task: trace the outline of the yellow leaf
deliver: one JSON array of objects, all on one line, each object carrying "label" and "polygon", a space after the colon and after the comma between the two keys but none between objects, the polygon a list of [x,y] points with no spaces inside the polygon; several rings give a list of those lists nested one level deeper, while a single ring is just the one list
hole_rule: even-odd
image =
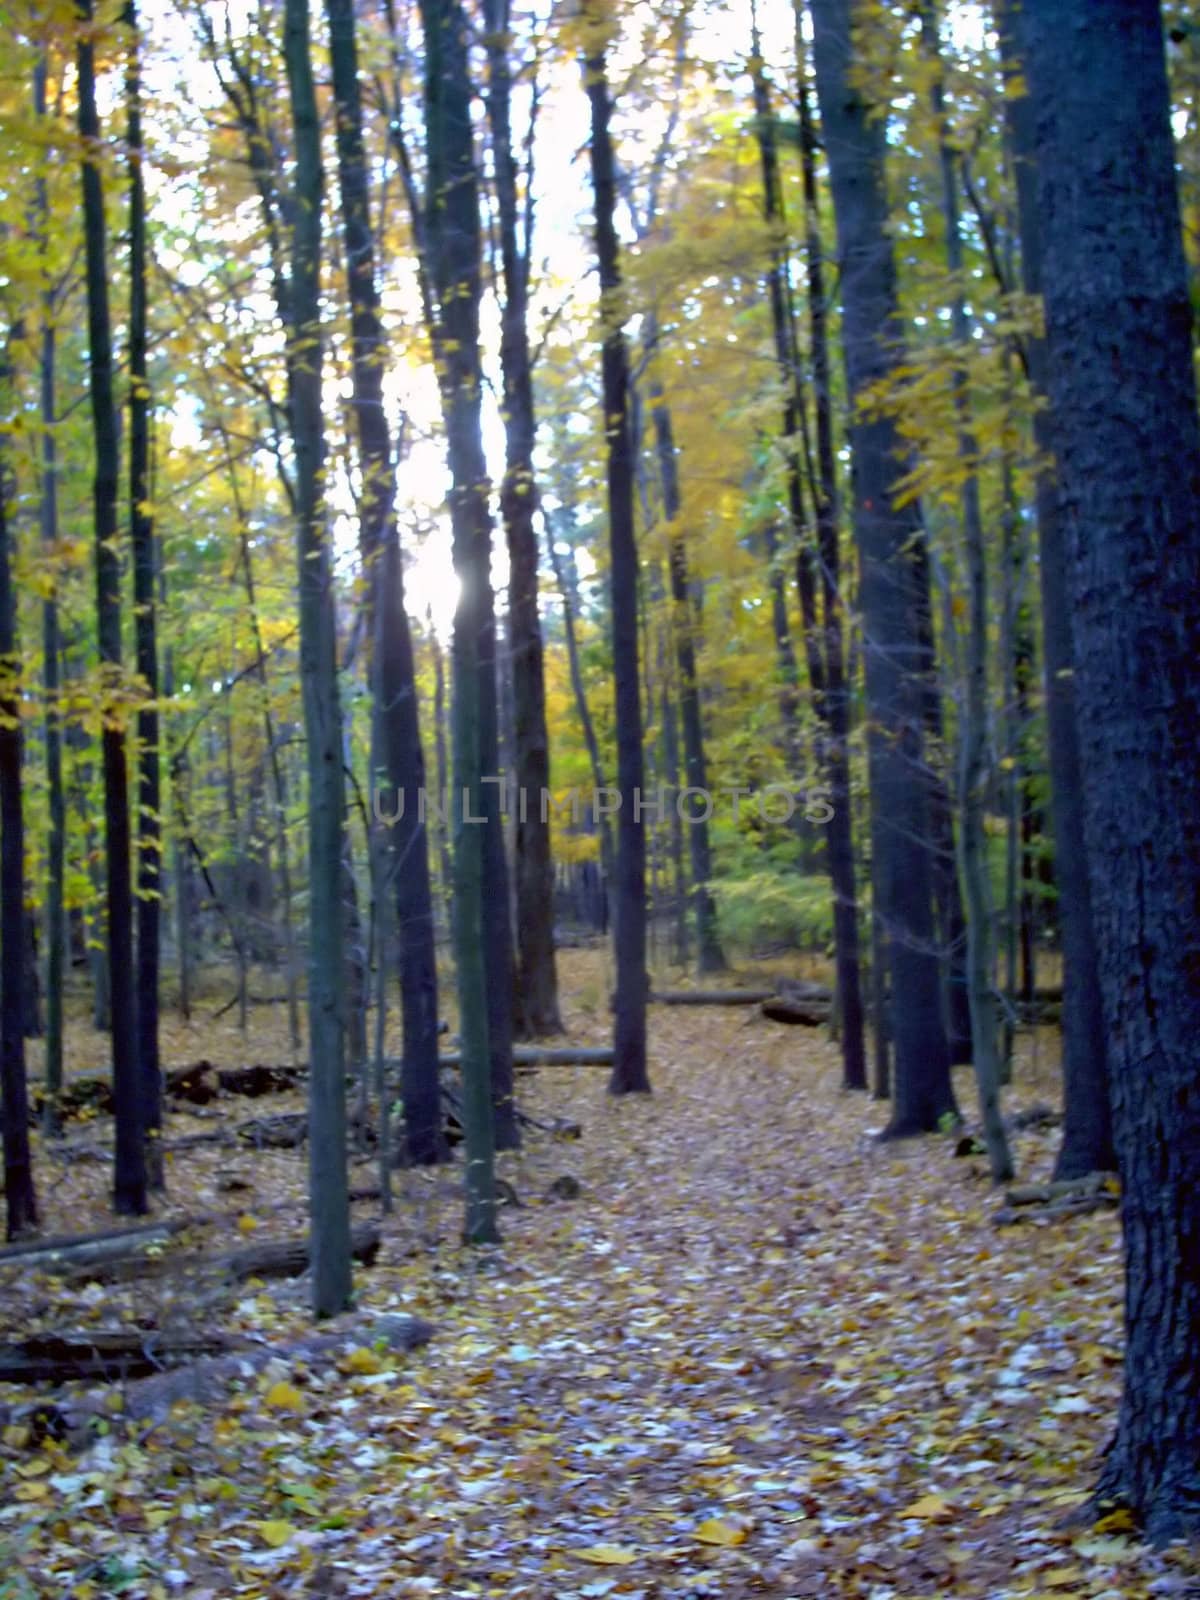
[{"label": "yellow leaf", "polygon": [[248,1214],[243,1214],[238,1217],[237,1226],[240,1232],[244,1234],[249,1234],[255,1231],[258,1225],[256,1218]]},{"label": "yellow leaf", "polygon": [[1093,1532],[1104,1534],[1119,1534],[1132,1532],[1136,1526],[1134,1515],[1128,1507],[1122,1507],[1111,1512],[1100,1518],[1094,1526]]},{"label": "yellow leaf", "polygon": [[348,1372],[369,1375],[380,1373],[383,1369],[383,1363],[378,1353],[366,1347],[356,1347],[348,1353],[340,1364],[341,1370]]},{"label": "yellow leaf", "polygon": [[728,1547],[739,1545],[746,1541],[747,1533],[745,1529],[716,1518],[711,1518],[700,1524],[695,1531],[695,1537],[699,1542],[710,1545]]},{"label": "yellow leaf", "polygon": [[1065,1566],[1047,1571],[1042,1574],[1040,1581],[1046,1587],[1058,1588],[1073,1587],[1082,1574],[1082,1569],[1077,1566]]},{"label": "yellow leaf", "polygon": [[265,1520],[252,1523],[259,1533],[264,1542],[271,1548],[279,1548],[290,1540],[297,1531],[292,1525],[282,1520]]},{"label": "yellow leaf", "polygon": [[278,1380],[268,1389],[264,1398],[267,1406],[279,1410],[300,1412],[305,1409],[305,1400],[301,1391],[294,1385],[284,1380]]},{"label": "yellow leaf", "polygon": [[639,1559],[639,1552],[631,1548],[608,1544],[602,1544],[581,1549],[571,1552],[579,1559],[593,1564],[611,1566],[629,1565]]},{"label": "yellow leaf", "polygon": [[899,1514],[906,1519],[937,1520],[947,1518],[953,1515],[953,1509],[941,1495],[929,1494],[920,1498]]}]

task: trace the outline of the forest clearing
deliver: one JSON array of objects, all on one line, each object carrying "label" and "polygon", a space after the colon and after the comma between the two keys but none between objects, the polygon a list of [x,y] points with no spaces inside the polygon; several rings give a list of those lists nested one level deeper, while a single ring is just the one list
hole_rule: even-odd
[{"label": "forest clearing", "polygon": [[[782,1028],[743,1008],[656,1007],[650,1024],[656,1095],[615,1101],[590,1069],[548,1069],[519,1078],[521,1109],[581,1124],[578,1141],[534,1133],[499,1166],[522,1204],[502,1208],[503,1244],[483,1257],[459,1245],[459,1177],[444,1169],[404,1172],[376,1265],[358,1274],[355,1310],[332,1325],[341,1343],[318,1357],[285,1353],[313,1333],[300,1284],[248,1284],[210,1310],[190,1283],[105,1285],[17,1274],[3,1262],[3,1341],[42,1328],[137,1322],[152,1330],[217,1326],[281,1352],[251,1376],[225,1373],[194,1400],[182,1368],[169,1395],[140,1399],[160,1378],[109,1387],[125,1409],[100,1410],[111,1431],[81,1453],[67,1441],[30,1445],[11,1424],[3,1434],[5,1594],[243,1596],[495,1595],[500,1596],[889,1596],[1187,1595],[1200,1570],[1186,1554],[1151,1555],[1131,1537],[1128,1518],[1067,1528],[1109,1435],[1120,1379],[1120,1260],[1115,1212],[1002,1229],[982,1156],[955,1158],[956,1137],[878,1147],[879,1108],[841,1090],[838,1049],[818,1030]],[[197,1214],[203,1224],[164,1254],[302,1229],[306,1203],[303,1154],[233,1147],[187,1149],[168,1159],[169,1201],[155,1215]],[[106,1217],[106,1168],[65,1155],[44,1185],[47,1232],[82,1231]],[[219,1061],[277,1057],[286,1040],[268,1013],[244,1042],[232,1027],[172,1028],[163,1045],[168,1069],[204,1050]],[[602,957],[580,950],[563,954],[563,997],[572,1040],[604,1037]],[[1057,1092],[1056,1041],[1045,1030],[1020,1036],[1013,1108],[1045,1107]],[[1049,1118],[1015,1137],[1023,1175],[1048,1177],[1059,1129]],[[378,1318],[401,1313],[428,1320],[430,1344],[399,1354],[370,1333]],[[67,1147],[108,1145],[110,1118],[72,1127]],[[185,1110],[170,1114],[167,1141],[213,1126]],[[574,1201],[546,1198],[564,1173],[580,1182]],[[246,1105],[300,1106],[296,1093]],[[354,1207],[356,1223],[379,1214],[371,1201]]]}]

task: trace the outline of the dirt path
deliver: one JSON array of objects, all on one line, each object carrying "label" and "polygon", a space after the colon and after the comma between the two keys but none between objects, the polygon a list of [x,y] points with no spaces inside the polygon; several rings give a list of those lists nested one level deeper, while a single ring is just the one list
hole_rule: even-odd
[{"label": "dirt path", "polygon": [[[360,1279],[366,1311],[413,1310],[438,1325],[429,1350],[405,1357],[359,1345],[338,1368],[280,1361],[203,1408],[184,1405],[140,1443],[102,1443],[83,1458],[11,1451],[1,1528],[27,1584],[1,1594],[265,1596],[743,1597],[1081,1594],[1108,1597],[1187,1592],[1179,1562],[1142,1553],[1119,1526],[1066,1533],[1058,1524],[1087,1488],[1119,1391],[1116,1220],[1104,1214],[1045,1229],[995,1230],[987,1181],[942,1140],[884,1150],[868,1138],[880,1109],[839,1093],[836,1050],[810,1029],[777,1029],[741,1012],[656,1011],[651,1101],[609,1102],[602,1072],[566,1069],[520,1080],[529,1110],[581,1120],[580,1143],[540,1140],[504,1165],[524,1204],[504,1212],[504,1248],[484,1258],[459,1250],[457,1176],[411,1174],[379,1268]],[[249,1294],[238,1310],[243,1327],[282,1340],[302,1326],[302,1292]],[[1028,1133],[1018,1141],[1023,1173],[1041,1176],[1052,1162],[1054,1133]],[[550,1180],[569,1171],[584,1187],[572,1203],[544,1199]]]}]

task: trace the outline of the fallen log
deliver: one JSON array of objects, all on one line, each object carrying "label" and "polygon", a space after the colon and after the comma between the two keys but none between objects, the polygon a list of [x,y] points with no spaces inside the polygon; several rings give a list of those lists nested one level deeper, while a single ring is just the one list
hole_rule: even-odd
[{"label": "fallen log", "polygon": [[[612,1046],[586,1047],[549,1047],[517,1046],[513,1050],[513,1065],[528,1067],[559,1066],[611,1066],[613,1062]],[[461,1052],[451,1052],[439,1057],[439,1066],[454,1069],[461,1068]],[[387,1062],[389,1068],[398,1070],[400,1065],[398,1059]]]},{"label": "fallen log", "polygon": [[1050,1181],[1044,1184],[1020,1185],[1009,1188],[1006,1193],[1006,1204],[1013,1206],[1046,1205],[1069,1197],[1086,1197],[1109,1193],[1116,1204],[1117,1193],[1109,1189],[1111,1175],[1095,1172],[1076,1179]]},{"label": "fallen log", "polygon": [[205,1357],[229,1353],[235,1347],[232,1340],[220,1334],[197,1332],[173,1333],[135,1328],[40,1334],[0,1346],[0,1381],[19,1384],[58,1384],[86,1380],[118,1381],[151,1375]]},{"label": "fallen log", "polygon": [[[156,1257],[131,1257],[99,1263],[95,1270],[81,1264],[70,1271],[68,1281],[73,1284],[126,1282],[186,1275],[193,1284],[202,1278],[217,1278],[240,1284],[251,1278],[274,1279],[301,1276],[308,1268],[308,1241],[304,1236],[281,1240],[264,1240],[230,1253],[185,1253]],[[352,1257],[366,1267],[373,1266],[381,1245],[380,1230],[372,1224],[363,1224],[351,1230]]]},{"label": "fallen log", "polygon": [[735,1006],[755,1004],[772,999],[778,991],[773,988],[739,988],[719,990],[663,990],[650,992],[649,999],[651,1003],[667,1005],[718,1006]]},{"label": "fallen log", "polygon": [[217,1070],[212,1062],[203,1059],[194,1063],[167,1071],[163,1080],[165,1096],[173,1100],[182,1100],[193,1105],[207,1105],[218,1097],[220,1090],[215,1076]]},{"label": "fallen log", "polygon": [[1002,1227],[1054,1221],[1104,1210],[1113,1211],[1119,1207],[1119,1199],[1115,1194],[1097,1193],[1089,1195],[1066,1196],[1050,1205],[1042,1206],[1027,1205],[1021,1206],[1005,1206],[995,1213],[993,1220],[995,1226]]},{"label": "fallen log", "polygon": [[297,1147],[307,1139],[308,1125],[307,1113],[301,1112],[254,1118],[240,1124],[235,1131],[239,1140],[257,1149],[288,1149]]},{"label": "fallen log", "polygon": [[255,1098],[296,1088],[306,1081],[307,1068],[300,1065],[272,1065],[256,1064],[242,1067],[219,1069],[217,1079],[221,1090],[228,1093]]},{"label": "fallen log", "polygon": [[84,1262],[116,1259],[156,1247],[193,1224],[194,1219],[182,1218],[164,1220],[112,1229],[85,1235],[64,1235],[22,1241],[0,1248],[0,1266],[15,1264],[25,1267],[32,1266],[48,1270],[69,1269]]},{"label": "fallen log", "polygon": [[829,1022],[832,1008],[829,1003],[816,1000],[798,1000],[779,995],[761,1003],[760,1011],[766,1019],[785,1024],[809,1026],[821,1026]]},{"label": "fallen log", "polygon": [[777,991],[781,997],[799,1002],[817,1002],[832,1006],[834,997],[832,989],[828,985],[814,981],[781,977],[777,984]]}]

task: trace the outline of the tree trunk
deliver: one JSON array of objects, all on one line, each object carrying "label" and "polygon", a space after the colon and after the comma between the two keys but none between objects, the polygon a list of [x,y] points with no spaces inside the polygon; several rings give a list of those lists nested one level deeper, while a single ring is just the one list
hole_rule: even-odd
[{"label": "tree trunk", "polygon": [[993,983],[992,911],[985,818],[989,766],[988,667],[988,576],[969,376],[965,366],[971,334],[965,298],[957,181],[947,125],[936,12],[932,3],[922,10],[922,30],[933,70],[932,107],[937,127],[947,270],[951,281],[951,331],[958,364],[952,377],[958,455],[964,473],[960,504],[968,596],[968,631],[965,697],[959,732],[959,859],[967,913],[967,985],[973,1058],[981,1119],[993,1182],[1007,1182],[1014,1173],[1000,1102],[1001,1061],[997,1041],[997,1013]]},{"label": "tree trunk", "polygon": [[79,0],[80,33],[77,48],[79,91],[78,126],[83,147],[82,184],[89,336],[89,374],[95,450],[94,519],[98,638],[105,697],[113,701],[107,706],[102,736],[105,806],[108,938],[112,1062],[115,1114],[114,1208],[120,1214],[138,1215],[146,1212],[146,1173],[142,1116],[143,1085],[139,1067],[133,955],[133,910],[128,775],[123,712],[118,702],[123,687],[118,526],[118,446],[109,301],[106,226],[101,175],[100,124],[96,106],[92,0]]},{"label": "tree trunk", "polygon": [[307,743],[310,918],[309,943],[309,1183],[313,1313],[318,1317],[336,1314],[348,1306],[352,1288],[349,1203],[347,1190],[344,1038],[341,993],[344,972],[341,886],[344,792],[331,541],[323,504],[324,446],[320,309],[320,264],[322,180],[319,125],[312,69],[307,0],[285,0],[284,48],[295,145],[295,205],[291,244],[289,387],[295,463],[302,685]]},{"label": "tree trunk", "polygon": [[832,410],[832,382],[816,168],[816,136],[811,114],[806,53],[799,27],[797,45],[802,166],[806,216],[805,250],[816,423],[817,462],[816,523],[821,576],[824,672],[825,768],[830,816],[826,824],[827,857],[834,903],[836,982],[840,1011],[844,1086],[859,1090],[867,1087],[857,892],[854,859],[849,757],[850,697],[846,679],[839,539],[839,499]]},{"label": "tree trunk", "polygon": [[[63,743],[60,698],[61,649],[57,566],[52,566],[53,579],[42,608],[43,674],[45,697],[44,741],[47,781],[46,989],[45,1082],[44,1132],[54,1138],[61,1132],[57,1101],[63,1084],[63,1006],[66,927],[64,907],[66,810],[63,769]],[[40,531],[45,560],[53,563],[59,537],[56,390],[57,335],[53,292],[48,283],[43,291],[39,385],[41,433]],[[49,192],[44,175],[37,179],[37,215],[42,250],[50,250]],[[39,122],[46,117],[47,60],[41,54],[34,69],[34,111]]]},{"label": "tree trunk", "polygon": [[467,24],[459,0],[421,0],[425,39],[425,98],[428,184],[424,219],[429,245],[429,277],[434,298],[432,335],[437,362],[452,482],[450,501],[454,564],[461,588],[455,614],[452,652],[455,873],[454,935],[463,1059],[463,1119],[466,1149],[465,1240],[479,1245],[497,1241],[484,901],[484,842],[480,659],[485,589],[490,587],[490,523],[487,475],[481,432],[479,323],[481,225],[472,140]]},{"label": "tree trunk", "polygon": [[1100,1480],[1096,1503],[1129,1505],[1153,1541],[1200,1535],[1200,1252],[1195,1247],[1195,1204],[1200,1182],[1200,1122],[1196,1046],[1200,1025],[1196,932],[1200,895],[1200,793],[1195,780],[1195,707],[1200,701],[1200,441],[1191,340],[1193,319],[1182,247],[1160,9],[1154,0],[1047,0],[1019,11],[1016,27],[1035,121],[1049,394],[1065,538],[1088,864],[1122,1195],[1126,1277],[1124,1390],[1116,1436]]},{"label": "tree trunk", "polygon": [[[1037,474],[1036,497],[1042,603],[1044,672],[1059,919],[1063,959],[1062,1041],[1064,1125],[1054,1176],[1063,1180],[1112,1169],[1115,1165],[1104,1025],[1084,834],[1084,797],[1077,722],[1065,527],[1053,474],[1048,468]],[[1041,232],[1034,165],[1036,131],[1030,98],[1005,96],[1005,108],[1016,179],[1024,292],[1039,297],[1042,289]],[[1009,78],[1021,71],[1014,38],[1015,18],[1010,0],[1003,0],[997,11],[1002,58]],[[1030,378],[1038,395],[1046,394],[1048,376],[1044,341],[1034,338],[1025,345]],[[1035,440],[1040,458],[1048,461],[1053,451],[1051,420],[1045,408],[1034,411]]]},{"label": "tree trunk", "polygon": [[[919,624],[921,571],[911,552],[920,528],[913,508],[894,506],[904,465],[894,419],[853,412],[850,431],[854,470],[854,523],[862,570],[860,591],[869,714],[879,731],[872,765],[877,807],[877,901],[889,943],[895,1056],[893,1116],[886,1133],[898,1137],[936,1129],[943,1115],[955,1113],[935,951],[929,835],[929,783],[924,769],[922,655]],[[839,241],[844,353],[851,406],[856,406],[865,389],[885,378],[901,358],[894,267],[884,186],[884,129],[851,79],[851,5],[848,0],[813,0],[816,76]]]},{"label": "tree trunk", "polygon": [[487,549],[482,559],[487,580],[480,588],[480,630],[478,651],[481,796],[483,822],[483,908],[488,1015],[488,1031],[494,1143],[497,1151],[519,1148],[520,1133],[515,1111],[512,1068],[514,984],[514,964],[508,866],[505,850],[503,811],[503,778],[500,770],[499,735],[499,697],[497,677],[497,633],[494,596],[490,580],[491,524],[487,519]]},{"label": "tree trunk", "polygon": [[536,425],[527,320],[530,238],[519,245],[517,175],[511,140],[509,38],[509,0],[486,0],[485,15],[488,74],[487,110],[490,122],[504,292],[501,319],[502,412],[506,442],[506,466],[500,499],[509,558],[509,614],[515,742],[516,830],[515,871],[517,950],[513,1013],[513,1032],[523,1040],[561,1032],[553,933],[553,866],[548,822],[539,800],[550,784],[550,757],[546,720],[543,646],[538,610],[538,548],[534,520],[537,498],[532,466]]},{"label": "tree trunk", "polygon": [[[21,785],[22,741],[20,714],[20,664],[8,504],[12,487],[5,446],[0,444],[0,1095],[2,1120],[7,1237],[13,1239],[37,1226],[38,1217],[30,1145],[25,1050],[25,942],[24,831]],[[0,353],[0,398],[7,413],[10,387],[7,351]]]},{"label": "tree trunk", "polygon": [[645,825],[634,804],[644,787],[644,759],[638,659],[638,557],[634,520],[634,491],[628,362],[623,326],[619,249],[615,223],[615,164],[610,132],[611,101],[606,72],[607,21],[596,0],[583,0],[583,19],[588,38],[583,61],[584,81],[591,109],[590,161],[594,195],[595,237],[605,321],[602,358],[610,548],[611,616],[619,797],[614,934],[616,970],[613,1071],[608,1090],[613,1094],[650,1091],[646,1054],[646,964]]},{"label": "tree trunk", "polygon": [[162,1152],[162,1075],[158,1050],[161,874],[161,800],[156,619],[156,562],[150,474],[150,391],[147,370],[146,214],[141,121],[138,24],[134,0],[128,0],[125,19],[131,38],[126,83],[128,156],[130,168],[130,318],[127,356],[130,370],[130,522],[133,559],[137,670],[149,699],[138,710],[137,935],[136,999],[138,1060],[148,1183],[157,1191],[165,1188]]}]

